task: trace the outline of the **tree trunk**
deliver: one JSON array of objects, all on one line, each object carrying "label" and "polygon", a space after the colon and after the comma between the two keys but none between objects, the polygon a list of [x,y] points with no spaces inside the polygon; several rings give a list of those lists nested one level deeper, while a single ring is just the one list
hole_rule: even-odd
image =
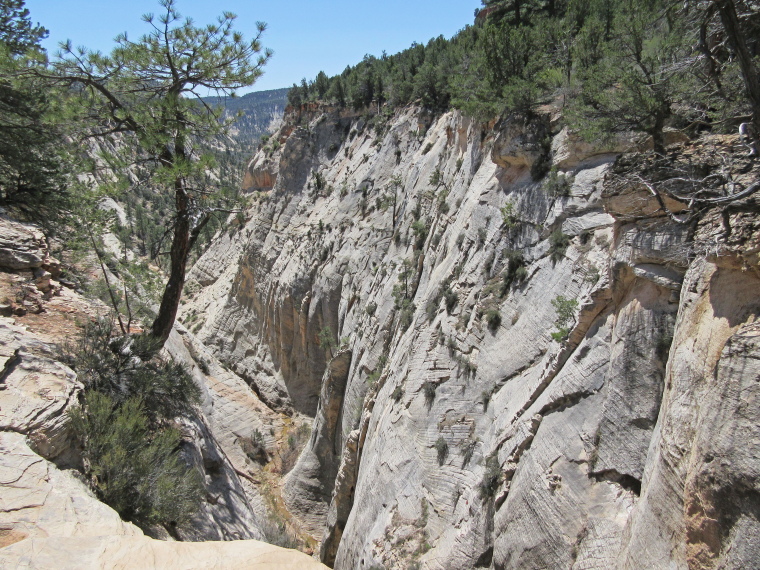
[{"label": "tree trunk", "polygon": [[664,130],[665,118],[662,114],[658,114],[655,119],[655,123],[650,133],[653,140],[653,149],[656,154],[661,155],[665,155],[665,149]]},{"label": "tree trunk", "polygon": [[753,63],[752,58],[741,30],[739,21],[733,0],[719,0],[716,4],[729,41],[736,53],[745,85],[747,94],[752,110],[752,128],[748,134],[752,139],[756,148],[760,148],[760,76]]},{"label": "tree trunk", "polygon": [[185,278],[187,262],[192,244],[191,237],[190,201],[182,179],[178,177],[175,181],[175,199],[177,216],[175,224],[170,255],[170,272],[157,316],[152,325],[152,335],[163,344],[168,338],[173,326],[178,310]]}]

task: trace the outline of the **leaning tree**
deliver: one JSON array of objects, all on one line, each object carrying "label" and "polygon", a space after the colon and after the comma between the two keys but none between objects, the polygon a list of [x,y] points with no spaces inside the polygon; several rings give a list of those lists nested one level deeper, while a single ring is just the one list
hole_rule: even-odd
[{"label": "leaning tree", "polygon": [[174,213],[166,233],[171,236],[168,278],[151,332],[161,345],[168,338],[177,314],[190,253],[201,231],[218,209],[213,185],[204,183],[211,161],[203,150],[203,143],[221,135],[229,125],[220,119],[221,109],[207,105],[202,97],[210,94],[227,95],[236,89],[252,85],[273,53],[260,44],[266,25],[257,21],[255,38],[246,41],[241,33],[233,29],[235,15],[226,11],[212,24],[199,27],[190,19],[183,19],[176,8],[177,0],[159,0],[163,12],[158,16],[148,14],[142,17],[149,27],[149,32],[133,42],[125,33],[115,38],[116,45],[109,55],[64,43],[49,70],[41,72],[50,81],[68,86],[84,110],[88,137],[111,138],[116,143],[109,147],[118,155],[120,165],[139,164],[142,172],[147,172],[151,184],[173,193]]}]

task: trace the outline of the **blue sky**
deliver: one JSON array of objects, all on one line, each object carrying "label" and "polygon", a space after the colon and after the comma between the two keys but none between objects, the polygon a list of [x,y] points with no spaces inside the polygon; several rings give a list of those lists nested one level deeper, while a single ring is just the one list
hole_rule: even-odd
[{"label": "blue sky", "polygon": [[[275,50],[275,55],[265,69],[265,74],[251,90],[255,91],[289,86],[303,77],[312,80],[321,69],[330,75],[338,74],[346,65],[358,63],[365,54],[381,55],[382,50],[392,55],[415,42],[422,43],[438,35],[450,37],[466,25],[472,23],[474,10],[481,5],[480,0],[388,0],[381,1],[343,0],[328,2],[313,0],[269,1],[235,0],[178,0],[177,7],[183,16],[192,18],[199,25],[210,23],[224,10],[238,14],[236,27],[249,38],[255,31],[255,21],[263,21],[269,25],[262,44]],[[33,21],[38,22],[50,30],[50,37],[42,44],[53,54],[59,41],[71,39],[74,44],[108,52],[113,45],[113,38],[124,30],[134,39],[147,30],[140,17],[147,12],[160,13],[158,0],[105,1],[101,0],[25,0]]]}]

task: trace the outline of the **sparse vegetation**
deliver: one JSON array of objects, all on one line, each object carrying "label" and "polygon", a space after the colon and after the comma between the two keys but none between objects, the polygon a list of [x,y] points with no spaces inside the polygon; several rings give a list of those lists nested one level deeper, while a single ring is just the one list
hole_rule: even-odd
[{"label": "sparse vegetation", "polygon": [[547,194],[554,197],[564,197],[569,195],[574,181],[574,176],[571,174],[560,173],[556,167],[552,167],[544,180],[542,187]]},{"label": "sparse vegetation", "polygon": [[269,456],[266,447],[263,434],[258,429],[254,429],[252,432],[250,437],[241,441],[241,445],[245,453],[252,461],[264,464],[269,460]]},{"label": "sparse vegetation", "polygon": [[494,333],[499,327],[501,323],[501,315],[500,311],[496,308],[489,308],[485,313],[485,318],[489,328]]},{"label": "sparse vegetation", "polygon": [[515,211],[515,206],[512,201],[508,201],[500,210],[501,215],[504,226],[508,229],[513,228],[518,222]]},{"label": "sparse vegetation", "polygon": [[335,349],[336,345],[335,337],[329,325],[319,331],[317,338],[318,345],[325,350],[331,352]]},{"label": "sparse vegetation", "polygon": [[575,311],[578,305],[577,299],[568,299],[563,296],[558,296],[551,301],[556,313],[555,325],[557,328],[556,332],[551,333],[551,337],[557,342],[561,342],[568,337],[570,330],[568,326],[573,319]]},{"label": "sparse vegetation", "polygon": [[484,410],[484,412],[487,411],[491,396],[490,392],[484,390],[481,394],[481,402],[483,406]]},{"label": "sparse vegetation", "polygon": [[426,401],[431,404],[435,398],[436,391],[437,387],[435,383],[428,381],[423,384],[423,393]]},{"label": "sparse vegetation", "polygon": [[502,479],[502,474],[499,462],[498,457],[495,453],[490,455],[489,455],[486,461],[483,477],[478,487],[481,498],[485,499],[493,497]]},{"label": "sparse vegetation", "polygon": [[506,249],[502,251],[502,256],[507,258],[507,266],[502,276],[501,296],[504,297],[513,283],[523,281],[527,276],[527,269],[525,266],[525,260],[521,251]]},{"label": "sparse vegetation", "polygon": [[466,467],[469,463],[479,442],[479,439],[469,439],[462,448],[462,455],[463,457],[462,468]]},{"label": "sparse vegetation", "polygon": [[439,466],[442,466],[448,454],[448,445],[445,439],[441,436],[439,436],[434,445],[437,452],[437,458]]},{"label": "sparse vegetation", "polygon": [[86,326],[81,337],[74,344],[64,347],[64,357],[72,366],[85,387],[80,406],[69,411],[72,431],[81,444],[85,475],[99,498],[112,507],[124,518],[145,527],[155,524],[170,526],[184,524],[197,511],[201,497],[200,475],[183,461],[178,452],[181,441],[179,431],[166,425],[167,421],[179,415],[189,415],[200,399],[200,391],[182,365],[154,356],[144,361],[136,355],[154,353],[153,344],[159,341],[149,336],[114,336],[113,320],[103,319]]},{"label": "sparse vegetation", "polygon": [[553,263],[556,263],[564,258],[568,246],[571,238],[562,232],[561,228],[558,228],[550,234],[549,240],[550,244],[549,251],[550,257]]}]

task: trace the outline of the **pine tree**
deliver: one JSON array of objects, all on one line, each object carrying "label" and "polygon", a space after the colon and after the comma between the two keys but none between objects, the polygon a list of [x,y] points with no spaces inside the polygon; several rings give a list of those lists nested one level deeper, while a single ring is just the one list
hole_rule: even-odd
[{"label": "pine tree", "polygon": [[48,30],[38,24],[32,25],[29,12],[24,6],[25,0],[0,0],[0,40],[11,55],[23,55],[30,49],[38,48],[40,41],[48,36]]},{"label": "pine tree", "polygon": [[205,172],[211,163],[208,155],[202,152],[201,143],[224,132],[227,125],[220,120],[220,109],[206,106],[200,99],[208,90],[225,95],[238,88],[252,85],[262,73],[262,69],[272,53],[262,48],[260,38],[266,27],[264,23],[257,23],[257,34],[252,41],[246,41],[241,33],[232,29],[236,16],[226,11],[210,26],[196,27],[190,19],[182,20],[174,0],[159,0],[164,12],[158,17],[148,13],[143,18],[151,30],[134,42],[124,33],[116,38],[116,46],[109,56],[72,46],[71,41],[63,45],[60,58],[52,64],[54,73],[38,72],[53,83],[69,87],[78,94],[80,105],[86,110],[90,134],[101,137],[114,137],[120,150],[117,158],[122,164],[137,163],[149,171],[152,182],[163,187],[173,195],[174,210],[168,279],[156,318],[152,325],[152,335],[162,342],[167,339],[176,317],[190,251],[213,213],[221,208],[214,206],[215,190],[204,183]]},{"label": "pine tree", "polygon": [[38,42],[48,34],[44,27],[31,25],[28,12],[22,0],[0,0],[0,202],[27,209],[27,215],[40,215],[40,206],[64,187],[68,163],[65,143],[56,116],[56,94],[50,92],[44,83],[29,74],[29,69],[37,65],[43,54]]}]

